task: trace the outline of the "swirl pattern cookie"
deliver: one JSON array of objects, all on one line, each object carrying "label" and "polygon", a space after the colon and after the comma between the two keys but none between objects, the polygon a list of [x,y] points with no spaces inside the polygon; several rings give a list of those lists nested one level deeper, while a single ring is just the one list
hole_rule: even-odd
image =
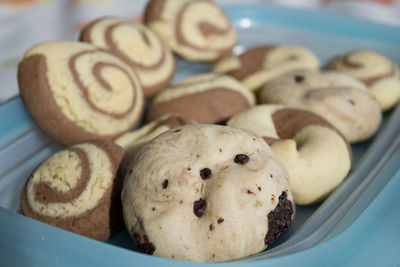
[{"label": "swirl pattern cookie", "polygon": [[145,11],[144,18],[147,26],[167,42],[171,50],[188,60],[193,61],[214,61],[230,54],[237,41],[237,35],[235,30],[228,18],[216,4],[208,0],[151,0],[148,4]]},{"label": "swirl pattern cookie", "polygon": [[302,47],[294,46],[283,46],[269,45],[249,49],[239,56],[233,56],[222,59],[215,64],[213,68],[213,72],[227,74],[241,81],[245,87],[252,91],[255,91],[259,89],[269,81],[279,76],[293,71],[302,70],[317,70],[319,67],[319,59],[310,51]]},{"label": "swirl pattern cookie", "polygon": [[350,142],[358,142],[363,141],[371,137],[377,131],[382,119],[381,111],[378,103],[375,99],[368,91],[364,84],[352,77],[342,73],[329,72],[302,71],[304,72],[294,72],[277,78],[268,83],[260,92],[260,103],[282,104],[292,108],[305,109],[316,113],[327,120],[339,130],[346,138]]},{"label": "swirl pattern cookie", "polygon": [[106,241],[121,231],[124,225],[120,197],[123,176],[118,171],[119,165],[125,153],[122,148],[110,141],[92,141],[69,147],[53,155],[40,165],[26,182],[21,194],[21,207],[24,215],[57,227],[82,235],[102,241]]},{"label": "swirl pattern cookie", "polygon": [[398,66],[393,61],[382,55],[371,51],[363,50],[357,50],[336,57],[326,64],[326,70],[332,70],[348,74],[360,80],[369,88],[370,92],[378,101],[383,111],[388,110],[400,101],[400,71]]},{"label": "swirl pattern cookie", "polygon": [[253,94],[246,89],[237,81],[229,76],[214,74],[211,73],[194,76],[182,81],[177,84],[162,91],[154,97],[152,101],[148,107],[146,117],[147,121],[151,121],[161,117],[167,114],[172,114],[179,115],[186,118],[194,120],[200,123],[217,123],[225,120],[245,109],[254,105],[255,101]]},{"label": "swirl pattern cookie", "polygon": [[151,97],[169,84],[172,79],[175,72],[175,62],[172,53],[166,44],[156,35],[152,31],[140,24],[117,18],[106,17],[98,19],[88,24],[82,31],[80,39],[82,41],[87,42],[105,49],[109,49],[120,57],[137,72],[143,87],[145,97]]},{"label": "swirl pattern cookie", "polygon": [[190,124],[165,132],[154,139],[136,154],[135,161],[124,182],[122,196],[124,217],[127,228],[140,251],[158,256],[191,261],[227,261],[257,253],[273,243],[278,237],[289,229],[294,217],[295,207],[289,187],[287,171],[262,138],[244,130],[218,125]]},{"label": "swirl pattern cookie", "polygon": [[94,139],[112,139],[135,127],[142,113],[144,102],[143,92],[137,76],[128,65],[113,54],[89,44],[74,42],[45,42],[33,47],[26,52],[22,61],[18,67],[18,78],[20,93],[26,107],[40,128],[52,138],[58,142],[65,145],[72,144]]},{"label": "swirl pattern cookie", "polygon": [[351,148],[349,144],[342,134],[327,121],[316,114],[308,111],[297,109],[293,109],[280,105],[258,105],[242,112],[236,115],[227,122],[228,126],[246,129],[252,131],[263,138],[269,144],[271,148],[283,162],[287,169],[289,174],[290,187],[296,204],[305,205],[309,205],[323,200],[340,184],[350,171],[352,158]]}]

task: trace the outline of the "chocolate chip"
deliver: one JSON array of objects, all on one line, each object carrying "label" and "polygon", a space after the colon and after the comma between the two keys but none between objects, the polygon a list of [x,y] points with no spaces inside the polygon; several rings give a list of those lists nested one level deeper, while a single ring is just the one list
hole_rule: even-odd
[{"label": "chocolate chip", "polygon": [[151,255],[153,254],[155,250],[155,246],[150,242],[149,241],[147,235],[143,235],[143,240],[140,235],[140,234],[136,232],[136,233],[133,234],[133,239],[135,242],[137,246],[137,248],[140,252]]},{"label": "chocolate chip", "polygon": [[234,162],[238,164],[244,165],[245,164],[249,161],[249,157],[245,154],[237,154],[234,159]]},{"label": "chocolate chip", "polygon": [[168,181],[169,180],[165,179],[162,184],[162,189],[166,189],[168,186]]},{"label": "chocolate chip", "polygon": [[190,171],[191,171],[191,167],[188,167],[187,170]]},{"label": "chocolate chip", "polygon": [[200,175],[203,180],[205,180],[211,178],[212,173],[211,169],[208,168],[204,168],[200,170]]},{"label": "chocolate chip", "polygon": [[218,219],[217,222],[219,224],[220,224],[225,221],[224,220],[222,217]]},{"label": "chocolate chip", "polygon": [[280,235],[288,231],[292,223],[292,216],[294,211],[292,202],[287,199],[287,193],[283,191],[279,198],[279,202],[275,209],[268,214],[268,231],[264,239],[265,244],[268,246],[274,242]]},{"label": "chocolate chip", "polygon": [[295,75],[294,78],[296,82],[296,83],[300,83],[304,81],[304,76],[299,75]]},{"label": "chocolate chip", "polygon": [[258,187],[258,190],[261,191],[261,187]]},{"label": "chocolate chip", "polygon": [[213,231],[215,228],[213,224],[210,224],[209,227],[210,231]]},{"label": "chocolate chip", "polygon": [[254,196],[254,192],[250,191],[252,190],[247,190],[248,195],[249,194],[253,194]]},{"label": "chocolate chip", "polygon": [[198,217],[202,217],[204,214],[207,206],[207,202],[204,199],[200,198],[199,200],[195,201],[194,202],[193,208],[194,214]]},{"label": "chocolate chip", "polygon": [[155,211],[155,207],[152,207],[152,211]]}]

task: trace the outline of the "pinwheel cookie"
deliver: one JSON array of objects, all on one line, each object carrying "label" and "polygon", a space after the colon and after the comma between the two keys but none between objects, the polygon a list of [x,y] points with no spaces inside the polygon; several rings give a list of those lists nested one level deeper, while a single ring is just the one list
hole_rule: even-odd
[{"label": "pinwheel cookie", "polygon": [[351,147],[343,135],[326,120],[314,113],[304,110],[288,108],[282,105],[258,105],[242,112],[236,115],[227,122],[227,125],[250,130],[264,138],[266,142],[270,145],[272,149],[283,162],[288,170],[290,185],[296,204],[305,205],[313,204],[322,200],[328,196],[330,192],[340,184],[349,172],[351,166],[352,158]]},{"label": "pinwheel cookie", "polygon": [[289,185],[286,169],[262,138],[244,130],[218,125],[191,124],[167,131],[154,139],[142,148],[135,157],[135,162],[125,179],[122,194],[124,218],[127,228],[140,251],[158,256],[191,261],[225,261],[243,257],[260,252],[275,241],[278,237],[289,229],[294,217],[295,207]]},{"label": "pinwheel cookie", "polygon": [[197,75],[182,81],[177,84],[162,91],[154,97],[147,109],[146,120],[151,121],[161,117],[167,114],[172,114],[179,115],[186,118],[194,120],[200,123],[218,123],[228,119],[237,113],[254,105],[255,101],[253,94],[246,89],[236,80],[228,76],[210,73],[206,74]]},{"label": "pinwheel cookie", "polygon": [[215,64],[213,68],[213,72],[227,74],[241,81],[244,86],[252,91],[255,91],[259,89],[269,81],[281,75],[286,74],[292,71],[301,70],[317,70],[319,67],[319,60],[312,52],[305,48],[296,46],[285,46],[269,45],[267,46],[262,46],[249,49],[239,56],[233,56],[222,59]]},{"label": "pinwheel cookie", "polygon": [[93,139],[112,139],[133,128],[141,117],[144,101],[143,92],[137,76],[127,64],[110,52],[89,44],[74,42],[46,42],[37,45],[28,50],[18,68],[18,78],[20,93],[26,107],[40,128],[52,138],[62,144],[67,145]]},{"label": "pinwheel cookie", "polygon": [[362,50],[357,50],[335,57],[324,67],[329,70],[332,70],[348,74],[360,80],[369,88],[370,92],[378,101],[383,111],[387,110],[393,107],[400,99],[400,73],[399,68],[393,61],[382,55],[372,51]]},{"label": "pinwheel cookie", "polygon": [[213,1],[205,0],[151,0],[148,4],[145,11],[144,17],[146,25],[167,42],[171,50],[188,60],[195,61],[214,61],[222,57],[229,55],[237,41],[237,35],[235,30],[228,18],[218,6]]},{"label": "pinwheel cookie", "polygon": [[155,34],[149,29],[141,24],[117,18],[109,17],[104,17],[96,20],[88,24],[83,30],[80,38],[81,40],[95,45],[105,49],[109,49],[121,58],[136,71],[142,84],[144,93],[146,97],[151,97],[169,84],[172,79],[175,72],[175,62],[172,53],[166,44]]},{"label": "pinwheel cookie", "polygon": [[110,141],[92,141],[71,146],[53,155],[40,165],[26,182],[21,194],[21,205],[23,214],[27,216],[63,229],[82,235],[102,241],[106,241],[122,230],[124,225],[120,197],[123,176],[118,171],[124,152],[122,148]]}]

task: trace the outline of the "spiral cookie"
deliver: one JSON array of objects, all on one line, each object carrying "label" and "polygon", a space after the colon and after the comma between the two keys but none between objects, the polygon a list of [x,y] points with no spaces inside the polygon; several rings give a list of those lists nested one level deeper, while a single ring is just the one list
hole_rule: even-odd
[{"label": "spiral cookie", "polygon": [[45,42],[33,47],[26,52],[22,61],[18,67],[18,80],[21,95],[26,107],[40,128],[52,138],[62,144],[72,144],[93,139],[112,139],[133,128],[139,120],[143,109],[144,99],[140,83],[137,77],[130,67],[110,52],[98,48],[89,44],[73,42]]},{"label": "spiral cookie", "polygon": [[281,162],[262,139],[254,134],[240,129],[217,125],[191,124],[167,131],[154,139],[137,153],[129,175],[125,178],[122,195],[124,217],[127,228],[140,251],[158,256],[191,261],[226,261],[258,253],[274,242],[280,235],[288,230],[293,220],[295,208],[289,188],[287,172]]},{"label": "spiral cookie", "polygon": [[200,123],[217,123],[227,119],[239,112],[253,105],[255,101],[254,96],[236,80],[228,76],[210,73],[212,74],[204,74],[192,77],[180,82],[174,86],[166,89],[162,91],[154,97],[147,110],[146,118],[148,122],[161,117],[167,114],[173,114],[194,120]]},{"label": "spiral cookie", "polygon": [[269,103],[282,104],[294,108],[305,109],[316,113],[327,120],[343,133],[343,134],[349,142],[357,142],[366,140],[376,132],[380,124],[382,117],[381,111],[378,103],[368,91],[364,84],[345,74],[333,72],[326,72],[305,71],[301,72],[294,72],[277,78],[267,84],[260,92],[260,103]]},{"label": "spiral cookie", "polygon": [[175,72],[175,62],[172,53],[166,44],[156,35],[146,27],[140,24],[117,18],[110,18],[101,18],[90,23],[83,30],[80,38],[81,40],[95,45],[105,49],[109,49],[120,57],[137,72],[143,87],[145,97],[151,97],[169,84]]},{"label": "spiral cookie", "polygon": [[388,110],[400,101],[400,72],[398,66],[392,61],[380,54],[371,51],[359,50],[340,55],[334,58],[324,67],[329,70],[333,70],[348,74],[360,80],[368,87],[370,92],[378,101],[383,111]]},{"label": "spiral cookie", "polygon": [[219,7],[211,1],[207,0],[151,0],[146,7],[144,18],[147,25],[157,34],[169,44],[171,50],[188,60],[195,61],[214,61],[222,57],[229,55],[237,41],[237,35],[235,30],[230,21]]},{"label": "spiral cookie", "polygon": [[329,193],[339,185],[347,175],[351,167],[352,156],[351,155],[351,147],[344,137],[331,124],[321,117],[314,113],[308,111],[297,109],[293,109],[280,105],[258,105],[242,112],[236,115],[227,122],[228,126],[236,127],[250,130],[262,137],[269,143],[272,149],[283,162],[289,173],[289,177],[290,187],[296,204],[307,205],[320,201],[327,197]]},{"label": "spiral cookie", "polygon": [[106,241],[121,231],[124,225],[120,197],[122,185],[122,175],[117,171],[124,153],[122,148],[110,141],[92,141],[71,146],[53,155],[40,165],[26,182],[21,194],[21,206],[24,215],[57,227],[82,235],[102,241]]},{"label": "spiral cookie", "polygon": [[319,60],[312,52],[304,48],[296,46],[283,46],[269,45],[250,49],[238,56],[233,56],[222,59],[215,64],[213,68],[213,72],[220,73],[224,73],[233,77],[242,82],[244,86],[252,91],[255,91],[272,79],[292,71],[301,70],[317,70],[319,67]]}]

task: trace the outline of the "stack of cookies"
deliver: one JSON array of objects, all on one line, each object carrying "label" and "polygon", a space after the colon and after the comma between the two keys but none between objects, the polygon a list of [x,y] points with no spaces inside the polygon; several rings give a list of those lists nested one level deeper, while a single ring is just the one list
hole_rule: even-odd
[{"label": "stack of cookies", "polygon": [[[294,219],[296,206],[321,202],[345,179],[352,166],[351,143],[362,142],[374,136],[382,121],[382,112],[393,108],[400,99],[400,71],[396,64],[384,56],[371,51],[359,50],[336,56],[321,69],[319,60],[313,52],[304,47],[269,44],[249,49],[240,55],[233,55],[232,51],[238,40],[237,33],[230,20],[214,2],[202,0],[149,0],[144,15],[145,25],[115,17],[102,17],[91,22],[82,30],[79,41],[46,42],[35,45],[26,52],[18,68],[20,94],[27,109],[39,127],[56,142],[66,147],[43,162],[27,180],[21,194],[21,206],[24,215],[61,228],[102,241],[107,241],[126,227],[140,252],[175,259],[194,261],[228,261],[261,252],[289,229]],[[190,77],[175,84],[170,84],[177,70],[174,54],[182,60],[213,63],[210,72]],[[143,119],[146,124],[133,131]]]}]

